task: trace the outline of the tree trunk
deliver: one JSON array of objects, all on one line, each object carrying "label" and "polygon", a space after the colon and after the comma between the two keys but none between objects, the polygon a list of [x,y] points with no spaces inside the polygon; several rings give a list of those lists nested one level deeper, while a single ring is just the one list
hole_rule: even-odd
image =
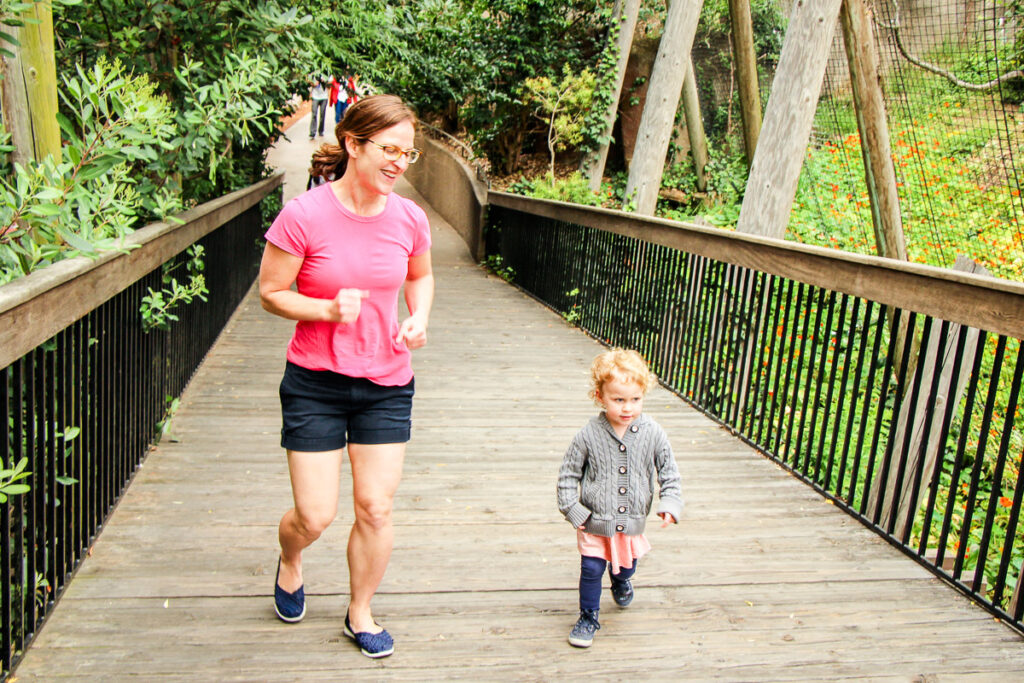
[{"label": "tree trunk", "polygon": [[685,67],[690,61],[692,45],[703,0],[673,0],[669,5],[664,30],[650,80],[646,101],[641,119],[640,130],[629,173],[626,190],[626,203],[634,202],[636,213],[652,215],[655,210],[668,147],[686,71]]},{"label": "tree trunk", "polygon": [[752,163],[762,123],[761,103],[751,14],[749,0],[730,0],[730,14],[734,57],[739,83],[739,90],[745,152],[748,164]]},{"label": "tree trunk", "polygon": [[581,171],[588,179],[590,190],[599,191],[605,167],[624,80],[640,5],[640,0],[616,0],[612,18],[612,25],[619,27],[616,37],[617,60],[615,81],[605,113],[600,148],[584,156],[581,166]]},{"label": "tree trunk", "polygon": [[697,190],[703,192],[707,190],[707,179],[705,171],[708,161],[708,150],[706,136],[701,114],[699,95],[695,77],[695,71],[691,60],[687,62],[687,66],[682,93],[685,118],[690,145],[690,149],[695,169]]},{"label": "tree trunk", "polygon": [[907,261],[905,238],[902,226],[895,172],[892,156],[883,94],[879,81],[877,56],[870,18],[863,0],[843,0],[841,14],[844,42],[848,57],[854,106],[857,119],[878,255]]},{"label": "tree trunk", "polygon": [[4,123],[12,138],[13,147],[12,160],[23,164],[29,160],[38,160],[50,155],[58,158],[60,154],[60,131],[57,122],[57,95],[52,14],[50,2],[37,2],[21,15],[21,19],[30,19],[37,23],[26,23],[21,27],[4,27],[20,44],[7,44],[15,56],[3,59],[2,99]]},{"label": "tree trunk", "polygon": [[736,231],[782,239],[785,234],[801,168],[806,151],[840,7],[841,0],[797,0],[794,4],[753,161]]}]

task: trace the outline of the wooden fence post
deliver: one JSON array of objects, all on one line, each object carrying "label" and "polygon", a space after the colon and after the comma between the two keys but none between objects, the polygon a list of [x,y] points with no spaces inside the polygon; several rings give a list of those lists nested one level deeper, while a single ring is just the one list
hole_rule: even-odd
[{"label": "wooden fence post", "polygon": [[[927,346],[921,353],[919,363],[923,363],[918,404],[915,413],[911,416],[909,395],[914,381],[908,375],[904,399],[889,436],[888,463],[880,462],[872,483],[867,508],[869,512],[875,510],[881,499],[885,505],[878,524],[885,529],[895,520],[894,533],[901,537],[906,524],[912,524],[917,511],[910,509],[911,498],[916,497],[918,507],[922,504],[929,481],[927,474],[923,476],[918,487],[914,490],[912,473],[920,466],[925,474],[933,471],[936,459],[944,446],[939,441],[945,407],[951,403],[956,404],[962,396],[970,372],[969,368],[962,368],[958,377],[952,377],[954,355],[972,359],[978,343],[979,331],[969,327],[964,343],[964,348],[957,351],[956,347],[961,325],[952,323],[948,328],[943,359],[937,359],[938,336],[939,328],[935,326]],[[959,271],[987,275],[985,269],[966,257],[959,255],[953,269]],[[903,442],[908,443],[908,455],[900,491],[895,491]],[[934,403],[926,401],[937,371],[939,376]],[[924,426],[929,412],[933,415],[929,431],[925,435]],[[881,474],[886,469],[889,474],[883,482]]]},{"label": "wooden fence post", "polygon": [[870,201],[878,255],[907,261],[906,245],[902,226],[895,172],[892,156],[883,93],[879,81],[878,62],[870,16],[863,0],[843,0],[841,16],[845,48],[848,58],[854,105],[860,135],[866,182]]},{"label": "wooden fence post", "polygon": [[31,159],[40,160],[49,155],[59,159],[61,143],[56,114],[58,109],[52,16],[52,8],[49,0],[33,3],[20,17],[26,23],[19,27],[4,27],[18,41],[19,45],[9,45],[15,56],[3,58],[4,72],[1,86],[4,122],[13,144],[12,160],[22,164]]},{"label": "wooden fence post", "polygon": [[782,239],[785,234],[801,168],[807,153],[807,146],[842,0],[795,0],[753,162],[736,231]]},{"label": "wooden fence post", "polygon": [[757,145],[762,123],[761,103],[751,13],[749,0],[729,0],[734,58],[739,86],[740,105],[746,158],[748,165],[752,163]]},{"label": "wooden fence post", "polygon": [[635,202],[636,213],[654,215],[666,157],[685,75],[685,65],[689,63],[698,20],[703,0],[672,0],[669,4],[665,26],[652,72],[626,187],[626,202]]},{"label": "wooden fence post", "polygon": [[616,79],[605,114],[604,121],[603,141],[598,149],[589,154],[584,155],[581,166],[581,171],[588,179],[590,189],[595,192],[600,189],[615,121],[617,117],[620,98],[640,5],[640,0],[616,0],[613,11],[612,25],[618,24]]}]

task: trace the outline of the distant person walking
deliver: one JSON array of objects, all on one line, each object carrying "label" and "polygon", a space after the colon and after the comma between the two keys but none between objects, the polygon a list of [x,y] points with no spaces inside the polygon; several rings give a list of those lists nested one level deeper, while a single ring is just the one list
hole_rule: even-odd
[{"label": "distant person walking", "polygon": [[329,105],[334,108],[334,116],[335,124],[340,122],[348,105],[347,101],[348,95],[345,85],[345,76],[332,76],[329,100]]},{"label": "distant person walking", "polygon": [[[275,611],[283,622],[300,622],[306,612],[301,553],[325,531],[337,514],[343,454],[347,447],[352,476],[354,519],[347,550],[350,594],[343,630],[367,657],[385,657],[395,650],[392,636],[375,622],[370,604],[388,565],[393,543],[392,508],[411,431],[411,409],[414,390],[411,350],[424,346],[434,289],[430,250],[430,229],[425,212],[413,202],[392,192],[396,181],[421,154],[414,146],[416,116],[397,96],[376,95],[353,105],[335,129],[339,145],[325,144],[314,154],[312,174],[328,181],[289,201],[269,228],[258,284],[264,309],[297,322],[280,388],[283,422],[281,444],[286,449],[294,503],[279,522],[280,557],[275,582]],[[398,323],[397,298],[402,286],[410,316]]]},{"label": "distant person walking", "polygon": [[325,77],[321,75],[314,75],[311,82],[310,95],[312,104],[311,111],[311,119],[309,133],[309,137],[312,141],[316,135],[323,136],[324,132],[326,110],[329,96],[327,83]]}]

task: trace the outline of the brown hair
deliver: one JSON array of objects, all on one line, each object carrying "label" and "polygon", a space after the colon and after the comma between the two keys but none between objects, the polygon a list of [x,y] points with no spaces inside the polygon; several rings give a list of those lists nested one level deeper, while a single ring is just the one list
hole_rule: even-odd
[{"label": "brown hair", "polygon": [[651,389],[657,379],[649,370],[647,364],[637,351],[615,348],[600,354],[594,358],[591,368],[591,388],[587,396],[599,404],[598,393],[602,391],[606,382],[615,379],[627,383],[636,383],[645,394]]},{"label": "brown hair", "polygon": [[379,131],[406,121],[411,121],[415,127],[418,119],[414,111],[397,96],[385,94],[367,96],[349,107],[343,118],[335,127],[335,134],[339,144],[324,143],[312,156],[312,165],[308,172],[315,177],[319,176],[325,180],[341,178],[347,166],[348,154],[345,145],[345,138],[350,137],[359,143],[363,143]]}]

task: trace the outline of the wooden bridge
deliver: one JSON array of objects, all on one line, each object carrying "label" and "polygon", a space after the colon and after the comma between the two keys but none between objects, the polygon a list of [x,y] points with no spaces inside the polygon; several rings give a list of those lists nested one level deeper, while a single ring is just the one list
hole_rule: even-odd
[{"label": "wooden bridge", "polygon": [[[586,398],[588,362],[602,347],[545,307],[478,267],[453,229],[432,212],[437,293],[428,346],[414,355],[417,384],[413,436],[397,501],[395,552],[375,603],[375,613],[397,639],[395,656],[380,661],[364,658],[341,633],[347,601],[346,538],[353,513],[344,494],[337,523],[305,555],[309,616],[299,625],[285,625],[274,617],[272,602],[278,517],[291,504],[286,462],[277,440],[280,421],[277,389],[292,324],[263,312],[253,289],[191,382],[165,440],[150,454],[64,595],[11,678],[19,682],[67,680],[299,681],[316,680],[618,680],[1024,680],[1024,639],[783,470],[661,388],[652,393],[646,408],[668,430],[683,476],[684,516],[677,528],[649,530],[654,550],[640,565],[634,605],[621,611],[606,596],[600,630],[590,650],[574,650],[565,640],[576,615],[578,564],[574,533],[555,508],[555,478],[565,446],[595,409]],[[302,135],[276,151],[278,163],[289,168],[286,197],[300,191],[310,147]],[[399,191],[425,203],[406,183]]]}]

